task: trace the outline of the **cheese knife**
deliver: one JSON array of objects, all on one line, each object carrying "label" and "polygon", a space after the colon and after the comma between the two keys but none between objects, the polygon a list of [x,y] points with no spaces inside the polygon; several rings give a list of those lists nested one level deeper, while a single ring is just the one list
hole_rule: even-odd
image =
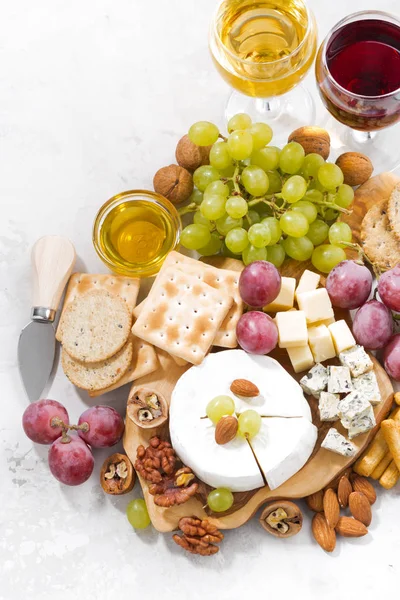
[{"label": "cheese knife", "polygon": [[55,332],[53,324],[63,291],[70,276],[75,263],[76,255],[74,246],[68,239],[60,236],[46,236],[39,239],[35,244],[32,250],[33,302],[30,322],[21,332],[18,345],[18,363],[23,384],[30,401],[33,402],[39,399],[49,379],[53,366],[56,347]]}]

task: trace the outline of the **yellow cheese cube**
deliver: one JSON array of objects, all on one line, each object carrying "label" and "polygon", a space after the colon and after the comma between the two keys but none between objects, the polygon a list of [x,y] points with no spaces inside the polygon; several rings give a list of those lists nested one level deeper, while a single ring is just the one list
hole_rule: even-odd
[{"label": "yellow cheese cube", "polygon": [[279,342],[279,347],[284,348],[306,346],[308,341],[307,323],[304,312],[300,311],[288,311],[286,312],[278,312],[276,315],[276,324],[278,328]]},{"label": "yellow cheese cube", "polygon": [[313,327],[316,326],[321,325],[325,325],[329,327],[332,323],[335,323],[335,319],[334,317],[330,317],[330,318],[313,323]]},{"label": "yellow cheese cube", "polygon": [[295,295],[297,301],[297,295],[302,293],[315,290],[318,286],[320,281],[320,276],[316,273],[306,269],[303,273],[299,281],[299,283],[296,289]]},{"label": "yellow cheese cube", "polygon": [[294,297],[296,282],[295,278],[282,277],[281,286],[280,292],[275,300],[264,308],[264,312],[275,312],[288,310],[293,308],[294,302]]},{"label": "yellow cheese cube", "polygon": [[308,344],[306,346],[298,347],[287,348],[288,354],[295,373],[299,373],[303,371],[308,370],[315,364],[312,353]]},{"label": "yellow cheese cube", "polygon": [[309,343],[315,362],[318,363],[328,360],[335,357],[336,353],[330,332],[327,326],[323,325],[320,325],[316,327],[311,327],[308,329]]},{"label": "yellow cheese cube", "polygon": [[356,342],[350,329],[345,320],[340,320],[328,326],[337,354],[352,347],[356,345]]},{"label": "yellow cheese cube", "polygon": [[298,294],[297,299],[300,310],[305,312],[307,323],[313,323],[334,317],[334,314],[332,306],[327,290],[325,288],[321,288],[315,290]]}]

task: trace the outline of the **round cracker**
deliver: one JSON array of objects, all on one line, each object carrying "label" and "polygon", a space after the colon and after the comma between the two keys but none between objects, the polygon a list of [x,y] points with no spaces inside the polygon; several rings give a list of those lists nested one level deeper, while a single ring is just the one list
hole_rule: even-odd
[{"label": "round cracker", "polygon": [[127,371],[132,361],[133,351],[133,344],[131,338],[117,354],[104,361],[92,363],[85,363],[78,361],[73,358],[63,348],[61,362],[65,374],[74,385],[80,388],[90,391],[101,390],[117,383]]},{"label": "round cracker", "polygon": [[63,347],[71,357],[82,362],[97,362],[104,361],[117,353],[127,342],[132,324],[132,318],[125,300],[104,290],[95,290],[75,298],[71,305],[67,307],[63,316],[62,341]]},{"label": "round cracker", "polygon": [[361,238],[364,250],[368,258],[382,269],[390,269],[400,262],[400,242],[389,226],[388,207],[388,201],[384,200],[371,208],[367,213],[363,220],[361,230]]},{"label": "round cracker", "polygon": [[390,198],[388,202],[388,215],[390,226],[392,230],[395,234],[398,240],[400,240],[400,184],[393,189]]}]

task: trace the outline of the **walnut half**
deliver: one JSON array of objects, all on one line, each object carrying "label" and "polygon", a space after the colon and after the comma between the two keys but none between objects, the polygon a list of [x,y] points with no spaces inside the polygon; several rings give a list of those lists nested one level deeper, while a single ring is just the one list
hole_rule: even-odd
[{"label": "walnut half", "polygon": [[216,554],[219,550],[218,544],[223,540],[224,536],[216,527],[207,520],[201,520],[195,517],[185,517],[180,519],[178,527],[184,535],[173,534],[173,539],[176,544],[192,554],[197,554],[205,556]]},{"label": "walnut half", "polygon": [[303,517],[301,511],[297,505],[292,502],[283,500],[267,505],[264,509],[260,518],[260,522],[263,528],[269,533],[277,537],[284,538],[291,537],[299,533],[302,527]]},{"label": "walnut half", "polygon": [[158,427],[164,423],[167,419],[169,410],[167,401],[159,392],[150,388],[138,387],[133,389],[128,400],[127,409],[127,415],[137,426],[143,429],[149,429]]},{"label": "walnut half", "polygon": [[121,495],[130,492],[135,484],[136,476],[135,472],[129,458],[125,455],[119,453],[115,453],[106,459],[103,464],[100,475],[100,482],[104,492],[113,495]]}]

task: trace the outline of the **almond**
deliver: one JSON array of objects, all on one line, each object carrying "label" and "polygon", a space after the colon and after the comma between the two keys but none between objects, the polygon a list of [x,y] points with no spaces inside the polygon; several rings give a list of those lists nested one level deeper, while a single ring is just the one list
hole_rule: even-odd
[{"label": "almond", "polygon": [[349,505],[350,511],[353,517],[362,523],[367,527],[369,526],[372,520],[372,515],[371,506],[366,496],[360,492],[352,492],[349,497]]},{"label": "almond", "polygon": [[215,440],[218,445],[223,445],[233,440],[236,436],[238,429],[238,421],[236,417],[232,416],[223,416],[218,422],[216,426],[215,433]]},{"label": "almond", "polygon": [[342,508],[346,508],[348,505],[349,497],[353,490],[352,486],[347,475],[343,475],[339,482],[337,494],[338,494],[338,499],[339,503]]},{"label": "almond", "polygon": [[255,397],[259,395],[259,390],[257,386],[251,382],[245,379],[237,379],[232,382],[230,388],[231,392],[238,396],[249,397]]},{"label": "almond", "polygon": [[328,524],[333,530],[336,526],[340,516],[340,509],[337,495],[333,489],[329,488],[324,492],[323,503],[324,513]]},{"label": "almond", "polygon": [[323,498],[324,494],[323,489],[319,491],[314,493],[307,497],[306,500],[307,505],[310,509],[311,510],[318,513],[319,512],[323,512],[324,509],[323,504]]},{"label": "almond", "polygon": [[364,524],[357,520],[352,517],[340,517],[335,529],[338,534],[344,537],[361,537],[367,534],[368,530]]},{"label": "almond", "polygon": [[352,481],[354,491],[360,492],[366,496],[368,500],[371,505],[375,503],[376,499],[376,492],[372,484],[368,480],[367,478],[356,475]]},{"label": "almond", "polygon": [[312,523],[312,532],[315,539],[318,544],[327,552],[331,552],[335,549],[336,543],[336,535],[334,530],[330,528],[325,517],[322,513],[318,513],[314,515]]}]

